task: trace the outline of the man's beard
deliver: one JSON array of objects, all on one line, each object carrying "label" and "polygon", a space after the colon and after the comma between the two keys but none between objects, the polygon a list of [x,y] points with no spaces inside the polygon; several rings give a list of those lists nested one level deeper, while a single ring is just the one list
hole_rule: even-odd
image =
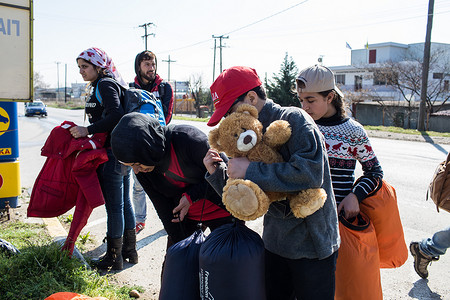
[{"label": "man's beard", "polygon": [[156,76],[154,72],[152,73],[147,73],[151,75],[150,76],[141,72],[141,79],[144,79],[146,81],[151,82],[155,80]]}]

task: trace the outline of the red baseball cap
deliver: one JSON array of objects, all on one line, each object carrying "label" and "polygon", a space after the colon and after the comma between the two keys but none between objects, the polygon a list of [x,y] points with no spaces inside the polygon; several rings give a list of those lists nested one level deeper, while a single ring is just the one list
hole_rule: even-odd
[{"label": "red baseball cap", "polygon": [[254,69],[252,68],[240,66],[235,66],[225,70],[219,75],[210,88],[211,93],[214,104],[215,110],[207,124],[209,126],[215,126],[227,112],[238,97],[256,87],[262,85],[262,83]]}]

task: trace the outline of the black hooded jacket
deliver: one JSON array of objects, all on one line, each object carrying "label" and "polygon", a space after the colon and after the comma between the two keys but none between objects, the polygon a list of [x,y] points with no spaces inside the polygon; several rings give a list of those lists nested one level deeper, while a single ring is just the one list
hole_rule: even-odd
[{"label": "black hooded jacket", "polygon": [[[194,203],[191,208],[203,201],[196,202],[201,199],[208,199],[203,215],[203,220],[213,219],[230,215],[224,210],[220,196],[209,185],[205,179],[206,169],[203,163],[203,159],[209,148],[207,136],[201,130],[189,125],[170,125],[162,128],[157,120],[141,113],[131,113],[124,116],[112,132],[111,139],[112,150],[115,156],[119,161],[127,163],[140,163],[147,166],[156,166],[153,171],[145,173],[141,172],[137,174],[137,178],[153,203],[166,229],[167,221],[169,224],[173,217],[172,210],[178,205],[183,193]],[[190,208],[188,218],[191,213]]]}]

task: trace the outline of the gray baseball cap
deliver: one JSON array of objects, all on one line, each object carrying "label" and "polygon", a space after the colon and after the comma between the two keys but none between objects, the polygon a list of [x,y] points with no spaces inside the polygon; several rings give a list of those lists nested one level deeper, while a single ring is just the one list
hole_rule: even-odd
[{"label": "gray baseball cap", "polygon": [[297,87],[300,92],[321,92],[330,90],[334,90],[344,99],[344,95],[337,86],[336,87],[334,73],[328,68],[317,64],[304,69],[298,74],[297,81]]}]

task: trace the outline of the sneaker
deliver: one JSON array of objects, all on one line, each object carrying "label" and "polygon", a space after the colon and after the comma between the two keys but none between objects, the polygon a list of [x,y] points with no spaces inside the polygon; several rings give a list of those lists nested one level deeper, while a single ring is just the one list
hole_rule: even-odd
[{"label": "sneaker", "polygon": [[439,257],[433,257],[425,254],[420,250],[418,242],[411,242],[410,245],[410,251],[412,255],[414,258],[414,267],[416,272],[421,278],[426,279],[428,276],[428,269],[427,271],[428,264],[439,259]]},{"label": "sneaker", "polygon": [[137,234],[142,231],[145,227],[145,223],[141,222],[140,222],[136,224],[136,234]]}]

